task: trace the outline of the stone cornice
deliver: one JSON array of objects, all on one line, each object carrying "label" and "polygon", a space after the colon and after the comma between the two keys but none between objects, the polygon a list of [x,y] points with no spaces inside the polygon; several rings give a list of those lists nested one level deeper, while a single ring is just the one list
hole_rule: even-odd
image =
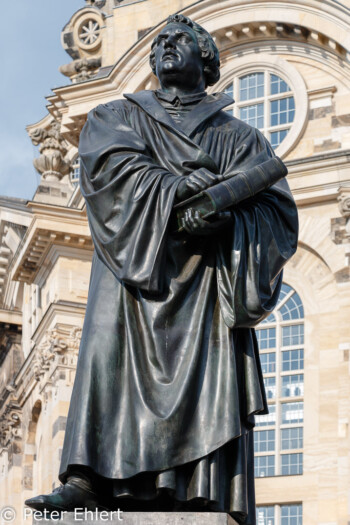
[{"label": "stone cornice", "polygon": [[350,149],[342,150],[334,151],[322,154],[305,157],[298,159],[289,160],[285,161],[289,172],[289,177],[293,176],[297,176],[302,172],[315,170],[319,171],[320,169],[328,171],[330,167],[349,166],[350,158]]},{"label": "stone cornice", "polygon": [[350,154],[350,150],[342,150],[344,151],[331,152],[300,159],[291,160],[286,162],[288,169],[288,180],[295,199],[298,206],[306,206],[320,202],[331,201],[336,202],[338,197],[340,186],[350,186],[350,172],[349,168]]},{"label": "stone cornice", "polygon": [[2,309],[0,309],[0,323],[3,323],[16,325],[21,326],[22,324],[22,313],[17,311]]},{"label": "stone cornice", "polygon": [[85,210],[80,210],[56,206],[52,206],[39,203],[30,202],[28,204],[33,214],[33,218],[31,223],[11,264],[10,270],[12,279],[25,282],[29,284],[33,283],[34,279],[41,267],[44,263],[46,254],[52,245],[56,244],[85,249],[91,251],[92,249],[92,242],[87,222]]},{"label": "stone cornice", "polygon": [[55,320],[62,315],[67,316],[71,319],[73,324],[79,319],[80,320],[84,318],[86,307],[85,303],[80,303],[68,301],[63,301],[62,300],[55,302],[50,304],[50,305],[44,314],[32,336],[32,340],[34,344],[38,344],[43,338],[46,332],[50,330],[53,325],[55,324]]}]

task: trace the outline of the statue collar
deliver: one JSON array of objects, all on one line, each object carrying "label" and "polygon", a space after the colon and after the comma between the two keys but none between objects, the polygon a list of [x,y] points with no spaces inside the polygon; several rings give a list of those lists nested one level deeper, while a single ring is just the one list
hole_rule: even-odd
[{"label": "statue collar", "polygon": [[165,92],[161,90],[156,90],[155,93],[158,99],[161,99],[173,104],[178,100],[181,105],[187,105],[197,103],[207,96],[207,92],[203,92],[186,95],[173,95],[175,94]]},{"label": "statue collar", "polygon": [[224,93],[217,93],[210,95],[204,96],[200,102],[195,106],[182,123],[181,127],[176,124],[163,107],[158,100],[154,91],[145,91],[147,90],[132,94],[124,94],[125,98],[133,102],[143,109],[147,114],[155,120],[161,123],[167,127],[189,137],[194,134],[196,130],[202,123],[210,118],[225,107],[233,103],[233,99],[228,95]]}]

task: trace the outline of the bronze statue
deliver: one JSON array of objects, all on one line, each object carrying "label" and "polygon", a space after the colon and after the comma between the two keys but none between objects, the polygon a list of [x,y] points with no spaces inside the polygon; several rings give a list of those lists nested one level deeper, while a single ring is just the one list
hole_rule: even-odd
[{"label": "bronze statue", "polygon": [[71,510],[77,507],[120,508],[124,510],[211,510],[230,513],[238,522],[255,523],[253,439],[254,415],[268,412],[254,327],[273,310],[279,295],[283,267],[297,248],[297,211],[285,178],[270,187],[271,181],[207,219],[189,205],[180,218],[180,234],[173,227],[175,205],[219,185],[230,176],[234,193],[237,173],[253,184],[254,170],[274,157],[271,147],[259,131],[235,118],[223,109],[233,102],[227,94],[206,95],[205,88],[219,80],[219,53],[212,38],[203,28],[183,15],[172,15],[153,43],[150,64],[162,87],[156,91],[143,91],[98,107],[91,112],[80,138],[81,184],[95,248],[87,309],[74,388],[71,401],[59,477],[63,485],[51,494],[34,497],[26,503],[39,510]]}]

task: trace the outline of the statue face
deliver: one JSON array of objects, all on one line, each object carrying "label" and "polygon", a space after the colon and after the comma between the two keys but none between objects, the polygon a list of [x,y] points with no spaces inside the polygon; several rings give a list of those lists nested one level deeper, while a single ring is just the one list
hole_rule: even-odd
[{"label": "statue face", "polygon": [[182,85],[189,88],[197,86],[200,82],[204,80],[203,67],[203,63],[195,32],[185,24],[175,23],[169,24],[159,33],[155,52],[156,66],[156,73],[162,85]]}]

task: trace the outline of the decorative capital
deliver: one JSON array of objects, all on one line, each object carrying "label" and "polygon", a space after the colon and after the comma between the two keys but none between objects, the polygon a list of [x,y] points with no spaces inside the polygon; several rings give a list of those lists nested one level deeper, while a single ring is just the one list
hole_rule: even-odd
[{"label": "decorative capital", "polygon": [[39,146],[40,156],[34,159],[34,165],[36,169],[41,175],[43,180],[52,181],[59,181],[70,172],[70,163],[65,160],[65,156],[67,153],[67,144],[60,133],[60,123],[55,120],[52,120],[48,128],[44,128],[40,127],[35,129],[30,132],[30,137],[34,146]]}]

